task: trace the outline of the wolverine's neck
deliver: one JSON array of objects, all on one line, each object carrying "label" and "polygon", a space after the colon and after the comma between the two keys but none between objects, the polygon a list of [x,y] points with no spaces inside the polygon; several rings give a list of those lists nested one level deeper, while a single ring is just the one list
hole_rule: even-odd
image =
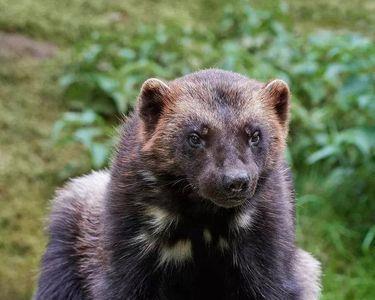
[{"label": "wolverine's neck", "polygon": [[166,236],[175,240],[193,235],[202,237],[207,241],[214,240],[224,246],[223,238],[250,228],[254,219],[258,194],[252,199],[248,199],[245,204],[234,208],[225,208],[217,206],[209,200],[201,197],[185,178],[169,175],[157,176],[152,172],[143,168],[130,172],[128,176],[122,177],[112,177],[108,203],[109,214],[122,214],[122,219],[129,218],[137,222],[137,226],[147,231],[150,235],[162,238]]},{"label": "wolverine's neck", "polygon": [[[174,177],[170,175],[158,176],[151,171],[137,166],[137,169],[130,169],[112,174],[107,201],[107,235],[116,237],[116,241],[121,237],[124,249],[119,248],[117,244],[108,244],[120,256],[127,250],[137,257],[154,257],[160,266],[170,266],[179,265],[199,260],[204,260],[210,257],[229,260],[230,265],[235,266],[241,259],[239,248],[241,241],[248,240],[255,245],[258,240],[262,240],[261,236],[268,232],[268,243],[271,243],[274,232],[273,224],[279,223],[269,221],[278,217],[272,206],[274,202],[264,190],[268,190],[271,183],[274,193],[282,196],[278,189],[278,180],[264,178],[258,191],[244,205],[230,209],[219,207],[208,200],[199,197],[194,189],[187,185],[186,179]],[[267,227],[267,231],[263,232],[263,227]]]}]

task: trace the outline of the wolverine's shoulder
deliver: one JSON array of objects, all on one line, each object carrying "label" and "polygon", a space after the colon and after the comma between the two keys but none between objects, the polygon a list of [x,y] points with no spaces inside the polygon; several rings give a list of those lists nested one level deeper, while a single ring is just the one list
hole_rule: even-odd
[{"label": "wolverine's shoulder", "polygon": [[87,175],[71,179],[65,186],[57,190],[56,195],[52,203],[52,211],[66,210],[70,211],[80,208],[89,208],[102,206],[104,199],[107,186],[108,185],[110,176],[108,171],[104,170],[102,171],[94,171]]},{"label": "wolverine's shoulder", "polygon": [[105,257],[100,242],[102,230],[101,217],[103,213],[105,196],[110,177],[108,171],[99,171],[71,180],[63,187],[57,191],[53,200],[48,227],[49,241],[47,249],[42,259],[42,267],[38,289],[34,299],[87,299],[97,291],[101,286]]},{"label": "wolverine's shoulder", "polygon": [[104,202],[106,191],[110,176],[107,171],[96,171],[87,175],[72,179],[63,187],[57,190],[54,198],[52,202],[51,212],[48,226],[50,238],[60,240],[67,240],[74,243],[80,236],[88,234],[95,235],[99,234],[96,224],[100,224],[100,217],[104,209]]}]

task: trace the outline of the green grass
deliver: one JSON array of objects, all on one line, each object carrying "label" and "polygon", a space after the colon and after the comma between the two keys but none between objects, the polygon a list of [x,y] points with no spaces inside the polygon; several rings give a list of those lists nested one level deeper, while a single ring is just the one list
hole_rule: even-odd
[{"label": "green grass", "polygon": [[[342,1],[338,0],[319,0],[311,1],[290,0],[284,1],[289,8],[290,20],[293,25],[294,23],[294,29],[301,34],[319,29],[331,29],[339,31],[354,31],[361,32],[370,36],[374,36],[375,32],[374,26],[370,26],[375,24],[375,17],[374,13],[375,9],[375,5],[374,1],[368,0],[346,0]],[[261,5],[262,7],[271,8],[276,1],[264,1]]]},{"label": "green grass", "polygon": [[[180,0],[175,1],[167,0],[162,1],[132,0],[127,1],[103,0],[90,1],[86,0],[63,1],[51,0],[21,0],[17,1],[5,0],[0,0],[0,29],[4,31],[23,33],[36,38],[45,39],[67,46],[71,43],[87,36],[92,30],[103,31],[110,30],[116,27],[122,28],[125,32],[133,30],[139,22],[154,23],[176,20],[182,23],[197,23],[201,25],[214,24],[220,14],[222,5],[226,2],[212,0],[204,1],[196,0],[187,2]],[[320,28],[329,28],[341,30],[360,31],[368,35],[374,35],[375,17],[375,3],[370,0],[355,0],[349,1],[331,0],[327,1],[323,0],[311,1],[290,0],[286,2],[290,10],[290,19],[296,30],[302,33]],[[270,1],[251,1],[256,6],[272,10],[277,4],[276,0]]]},{"label": "green grass", "polygon": [[[200,26],[213,26],[220,11],[220,1],[182,1],[136,1],[76,0],[72,1],[28,0],[0,0],[0,31],[21,33],[31,37],[56,43],[60,49],[57,56],[47,61],[41,61],[29,57],[7,58],[0,57],[0,299],[29,299],[33,291],[37,276],[38,264],[46,242],[43,231],[45,218],[48,213],[48,204],[54,190],[65,178],[67,166],[77,174],[88,170],[88,160],[83,151],[77,145],[57,147],[51,143],[50,135],[53,124],[65,109],[56,79],[68,59],[68,54],[73,45],[94,31],[108,32],[115,30],[123,34],[134,31],[141,22],[154,23],[159,22],[189,24]],[[355,239],[359,245],[350,245],[352,231],[346,221],[341,219],[326,202],[331,201],[323,190],[313,199],[305,202],[298,207],[299,217],[298,235],[301,244],[321,259],[324,267],[324,299],[375,299],[375,271],[373,251],[366,255],[359,251],[361,240]],[[322,28],[344,31],[359,31],[370,36],[374,36],[375,20],[375,4],[369,0],[340,1],[336,0],[319,0],[313,2],[290,0],[290,21],[300,34]],[[320,177],[313,174],[297,183],[299,194],[316,193],[315,189],[322,184]],[[260,6],[272,9],[273,4],[267,3]]]},{"label": "green grass", "polygon": [[[329,204],[337,199],[341,194],[337,191],[326,192],[325,187],[325,181],[319,171],[315,171],[305,177],[297,179],[297,196],[299,199],[297,206],[297,233],[299,244],[304,248],[312,252],[321,262],[324,273],[323,278],[323,299],[359,299],[370,300],[375,298],[375,288],[374,248],[367,253],[363,253],[361,246],[363,236],[359,233],[358,226],[361,226],[361,218],[354,218],[356,221],[344,217],[337,211],[340,210]],[[304,196],[299,198],[303,192]]]},{"label": "green grass", "polygon": [[45,241],[43,233],[44,221],[49,201],[55,187],[60,181],[58,174],[71,157],[79,154],[78,149],[58,149],[51,145],[49,137],[53,122],[60,114],[62,107],[57,98],[52,81],[47,77],[54,72],[47,66],[29,59],[24,59],[16,61],[6,61],[0,60],[0,132],[0,179],[0,281],[0,299],[28,299],[33,289],[39,259],[44,247]]},{"label": "green grass", "polygon": [[39,1],[27,0],[14,1],[6,0],[0,0],[0,29],[9,32],[17,32],[41,39],[46,39],[67,47],[83,38],[87,37],[92,31],[109,31],[120,27],[124,33],[134,30],[140,22],[157,23],[159,20],[166,21],[179,19],[182,22],[188,22],[193,21],[192,16],[194,12],[199,11],[198,1],[193,1],[189,4],[184,4],[185,2],[180,0],[176,1],[143,1],[128,0],[130,1],[98,0],[91,1],[83,0],[76,0],[72,1],[64,0],[60,1],[54,0],[37,0]]}]

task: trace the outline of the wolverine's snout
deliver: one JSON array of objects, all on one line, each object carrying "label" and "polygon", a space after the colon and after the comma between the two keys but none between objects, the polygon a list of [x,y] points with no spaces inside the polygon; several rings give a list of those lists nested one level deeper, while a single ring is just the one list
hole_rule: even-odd
[{"label": "wolverine's snout", "polygon": [[248,174],[245,170],[239,170],[235,169],[225,173],[223,177],[223,182],[222,184],[225,191],[231,194],[235,194],[240,193],[247,190],[249,186],[249,182],[250,178]]}]

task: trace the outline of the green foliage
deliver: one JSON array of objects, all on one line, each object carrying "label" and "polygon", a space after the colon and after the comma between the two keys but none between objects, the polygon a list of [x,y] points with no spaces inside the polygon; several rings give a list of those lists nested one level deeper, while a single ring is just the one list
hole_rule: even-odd
[{"label": "green foliage", "polygon": [[109,150],[113,143],[110,139],[103,139],[103,137],[108,137],[112,132],[111,128],[105,122],[102,117],[90,109],[87,109],[82,112],[66,112],[60,120],[55,123],[52,133],[53,139],[61,145],[61,146],[73,140],[74,141],[82,144],[85,148],[89,150],[92,166],[96,168],[102,167],[106,162],[109,155]]},{"label": "green foliage", "polygon": [[[253,9],[246,1],[241,1],[241,8],[229,4],[225,9],[222,17],[215,29],[169,26],[143,26],[132,35],[126,36],[116,34],[93,34],[89,40],[82,43],[73,54],[72,63],[68,66],[60,81],[72,109],[83,111],[89,107],[93,113],[108,120],[117,115],[128,112],[134,104],[141,83],[148,77],[157,76],[169,79],[201,68],[218,67],[239,72],[261,80],[267,80],[274,77],[281,77],[290,83],[293,91],[293,114],[291,138],[291,157],[296,168],[307,168],[311,165],[317,165],[331,171],[336,181],[360,167],[367,168],[364,173],[368,175],[373,164],[362,165],[364,161],[370,162],[374,154],[375,133],[373,119],[375,112],[374,94],[375,90],[375,47],[369,39],[355,34],[338,35],[331,32],[320,32],[304,38],[294,36],[291,31],[283,22],[285,15],[285,6],[272,12]],[[65,122],[61,119],[59,125]]]},{"label": "green foliage", "polygon": [[[316,32],[306,36],[297,36],[287,24],[287,10],[285,5],[271,11],[255,9],[245,1],[240,1],[240,6],[231,4],[226,6],[220,19],[213,28],[169,26],[142,26],[131,35],[107,34],[94,34],[76,48],[72,55],[72,63],[68,65],[60,81],[65,91],[65,96],[72,109],[84,112],[89,108],[91,115],[106,121],[102,126],[106,128],[110,124],[116,124],[114,117],[130,111],[134,104],[142,82],[149,77],[173,78],[202,68],[217,67],[242,73],[254,78],[265,81],[276,77],[284,79],[290,84],[293,94],[291,127],[288,156],[295,171],[297,190],[303,191],[298,200],[298,204],[310,210],[302,223],[311,221],[324,207],[326,219],[330,219],[334,214],[336,222],[328,222],[319,227],[320,234],[327,237],[327,242],[323,243],[328,252],[337,254],[343,261],[361,253],[374,253],[374,219],[375,205],[371,199],[375,195],[373,175],[375,171],[374,157],[375,151],[375,47],[370,39],[358,34],[341,34],[325,31]],[[104,150],[98,154],[73,130],[69,139],[83,143],[91,154],[93,166],[98,168],[103,161]],[[371,290],[371,281],[362,281],[362,294]],[[110,144],[105,137],[99,136],[104,148]],[[354,287],[349,285],[345,295],[350,298]],[[70,127],[63,119],[58,122],[59,126]],[[99,128],[94,133],[98,135],[107,131]],[[332,287],[329,281],[327,296]],[[309,239],[301,239],[309,245]],[[78,134],[83,130],[78,125]],[[359,204],[353,206],[353,199]]]}]

